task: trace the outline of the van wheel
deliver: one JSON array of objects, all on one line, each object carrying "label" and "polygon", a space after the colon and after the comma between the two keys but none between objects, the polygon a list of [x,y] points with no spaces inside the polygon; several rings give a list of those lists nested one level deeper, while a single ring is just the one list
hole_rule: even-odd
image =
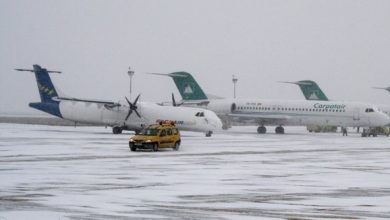
[{"label": "van wheel", "polygon": [[180,142],[178,142],[180,141],[176,142],[174,148],[172,148],[176,151],[178,151],[180,147]]},{"label": "van wheel", "polygon": [[136,147],[132,144],[134,143],[129,142],[129,147],[131,151],[136,151]]},{"label": "van wheel", "polygon": [[160,149],[159,148],[157,143],[153,145],[153,149],[151,149],[155,152],[156,152]]}]

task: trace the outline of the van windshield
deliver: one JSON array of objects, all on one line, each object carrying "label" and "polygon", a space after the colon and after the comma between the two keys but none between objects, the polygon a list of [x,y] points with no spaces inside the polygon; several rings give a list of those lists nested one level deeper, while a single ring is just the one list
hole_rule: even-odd
[{"label": "van windshield", "polygon": [[159,130],[157,129],[143,129],[140,133],[140,135],[152,136],[156,136],[157,135]]}]

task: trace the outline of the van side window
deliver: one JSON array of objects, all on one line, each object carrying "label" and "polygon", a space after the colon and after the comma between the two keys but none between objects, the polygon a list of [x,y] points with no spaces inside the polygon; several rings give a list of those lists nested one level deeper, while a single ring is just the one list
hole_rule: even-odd
[{"label": "van side window", "polygon": [[370,108],[368,108],[364,111],[367,112],[374,112],[374,109]]},{"label": "van side window", "polygon": [[160,135],[161,136],[166,136],[166,130],[161,130]]},{"label": "van side window", "polygon": [[172,134],[174,135],[178,134],[178,130],[175,128],[172,129]]},{"label": "van side window", "polygon": [[172,129],[167,129],[167,135],[172,135]]}]

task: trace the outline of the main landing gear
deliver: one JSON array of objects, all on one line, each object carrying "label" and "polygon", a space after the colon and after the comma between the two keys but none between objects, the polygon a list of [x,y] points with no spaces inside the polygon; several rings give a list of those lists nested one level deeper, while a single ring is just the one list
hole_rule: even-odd
[{"label": "main landing gear", "polygon": [[281,126],[279,126],[275,128],[275,133],[278,134],[284,134],[284,128]]},{"label": "main landing gear", "polygon": [[207,131],[209,132],[206,132],[205,136],[207,137],[211,137],[213,132],[211,131]]},{"label": "main landing gear", "polygon": [[266,126],[265,128],[262,124],[262,126],[260,126],[257,128],[257,132],[260,134],[265,134],[266,132]]},{"label": "main landing gear", "polygon": [[[265,126],[262,125],[257,128],[257,132],[260,134],[265,134],[266,132],[267,131]],[[275,133],[278,134],[284,134],[285,132],[284,133],[284,128],[281,126],[279,126],[275,128]]]},{"label": "main landing gear", "polygon": [[114,135],[115,134],[121,134],[123,130],[123,129],[124,128],[120,127],[116,126],[118,127],[113,127],[112,131]]}]

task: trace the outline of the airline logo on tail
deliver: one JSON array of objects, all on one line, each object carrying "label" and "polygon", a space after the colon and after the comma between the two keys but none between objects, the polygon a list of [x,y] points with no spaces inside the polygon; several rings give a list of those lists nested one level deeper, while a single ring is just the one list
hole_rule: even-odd
[{"label": "airline logo on tail", "polygon": [[171,77],[173,80],[182,97],[183,100],[188,101],[207,100],[208,98],[201,88],[192,76],[192,75],[186,72],[174,72],[172,73],[167,74],[161,73],[150,73],[150,74],[166,76]]},{"label": "airline logo on tail", "polygon": [[281,83],[286,83],[295,84],[299,86],[302,92],[306,99],[307,100],[314,100],[329,101],[329,100],[326,95],[325,95],[317,84],[316,82],[309,80],[300,80],[302,81],[292,82],[283,82]]},{"label": "airline logo on tail", "polygon": [[194,93],[193,90],[192,86],[190,84],[186,84],[184,89],[184,93],[187,94],[193,94]]},{"label": "airline logo on tail", "polygon": [[46,95],[51,96],[54,94],[55,94],[55,93],[54,89],[52,89],[46,86],[44,86],[39,83],[38,84],[38,89],[41,93],[45,93]]},{"label": "airline logo on tail", "polygon": [[309,100],[319,100],[319,98],[314,92],[309,96]]}]

